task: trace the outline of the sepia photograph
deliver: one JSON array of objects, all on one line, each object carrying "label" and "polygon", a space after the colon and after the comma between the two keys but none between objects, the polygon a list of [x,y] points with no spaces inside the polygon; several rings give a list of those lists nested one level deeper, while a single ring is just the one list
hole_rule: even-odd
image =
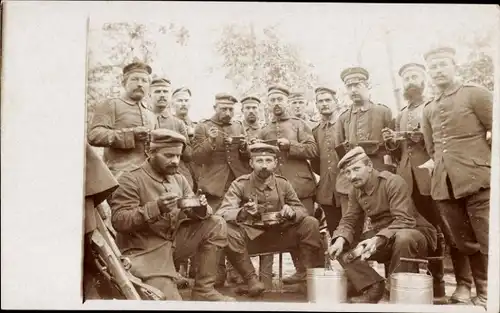
[{"label": "sepia photograph", "polygon": [[68,269],[79,273],[82,302],[118,300],[247,303],[237,308],[250,311],[249,303],[307,304],[340,307],[347,311],[354,304],[369,304],[368,311],[384,305],[394,305],[390,311],[485,312],[498,307],[498,277],[489,275],[493,266],[498,274],[498,247],[489,247],[491,235],[498,236],[498,217],[490,223],[491,198],[493,158],[494,117],[494,93],[498,88],[499,7],[491,5],[228,2],[163,2],[137,4],[100,3],[102,10],[92,10],[85,19],[85,99],[71,106],[80,106],[82,123],[84,163],[76,165],[84,171],[83,192],[83,214],[81,266]]}]

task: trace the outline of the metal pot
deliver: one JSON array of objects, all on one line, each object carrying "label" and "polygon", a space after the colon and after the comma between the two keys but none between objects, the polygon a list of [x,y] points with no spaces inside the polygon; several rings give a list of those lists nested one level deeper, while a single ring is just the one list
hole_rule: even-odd
[{"label": "metal pot", "polygon": [[[404,272],[394,273],[390,275],[390,303],[401,304],[433,304],[433,278],[427,269],[428,274],[416,273],[406,273]],[[401,261],[406,262],[411,262],[428,264],[428,260],[401,258]]]},{"label": "metal pot", "polygon": [[198,197],[185,197],[187,198],[182,198],[177,200],[177,205],[179,209],[184,209],[201,207],[202,206],[200,201]]},{"label": "metal pot", "polygon": [[312,268],[307,270],[307,287],[308,301],[314,303],[327,303],[331,304],[340,303],[347,303],[347,278],[343,269],[339,268],[330,269],[320,268]]},{"label": "metal pot", "polygon": [[280,214],[280,212],[269,212],[265,213],[262,213],[261,215],[261,219],[265,226],[266,225],[274,225],[279,224],[283,221],[283,217]]}]

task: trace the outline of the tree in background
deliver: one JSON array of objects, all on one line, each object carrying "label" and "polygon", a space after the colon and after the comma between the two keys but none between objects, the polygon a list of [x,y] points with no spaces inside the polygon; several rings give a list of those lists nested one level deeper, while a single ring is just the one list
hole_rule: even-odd
[{"label": "tree in background", "polygon": [[134,61],[141,61],[150,64],[159,58],[159,52],[157,48],[157,40],[166,40],[168,35],[174,36],[175,42],[181,46],[185,46],[189,39],[189,32],[185,27],[176,25],[171,22],[168,26],[162,25],[147,25],[135,23],[123,22],[107,23],[98,29],[90,30],[89,37],[93,41],[89,44],[88,59],[87,96],[87,122],[90,121],[95,105],[107,98],[119,96],[121,83],[122,70],[124,66]]},{"label": "tree in background", "polygon": [[[236,96],[240,98],[248,94],[255,94],[264,100],[268,86],[279,83],[293,89],[312,90],[316,84],[318,78],[314,73],[314,66],[301,58],[299,51],[293,46],[283,41],[278,34],[275,26],[267,27],[257,34],[253,25],[241,25],[231,24],[223,27],[221,36],[216,45],[216,50],[223,60],[222,68],[226,71],[226,79],[232,81]],[[271,115],[271,109],[264,106],[261,115],[261,121],[267,122]],[[309,107],[308,114],[314,114],[315,110]]]}]

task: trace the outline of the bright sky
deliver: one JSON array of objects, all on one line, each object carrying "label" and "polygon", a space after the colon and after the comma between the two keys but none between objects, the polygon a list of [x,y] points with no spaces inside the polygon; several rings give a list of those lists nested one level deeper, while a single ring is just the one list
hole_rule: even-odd
[{"label": "bright sky", "polygon": [[176,86],[187,85],[194,91],[191,116],[196,119],[212,115],[213,94],[222,91],[231,91],[231,83],[224,78],[224,72],[208,73],[208,67],[220,65],[220,59],[214,54],[214,45],[224,24],[253,22],[257,32],[264,27],[277,24],[279,33],[288,41],[297,46],[304,57],[315,65],[320,81],[335,88],[343,88],[338,74],[345,68],[357,64],[358,51],[361,51],[362,66],[369,70],[373,87],[372,94],[374,101],[384,103],[395,109],[389,65],[384,38],[384,27],[390,31],[393,59],[393,74],[403,64],[409,62],[422,62],[422,53],[439,43],[457,47],[459,62],[465,59],[466,50],[461,48],[457,41],[460,36],[468,38],[489,28],[498,29],[499,25],[498,18],[500,10],[493,5],[393,4],[270,3],[244,3],[142,2],[112,3],[95,3],[95,9],[90,10],[91,28],[99,27],[105,22],[122,21],[163,24],[174,23],[186,27],[191,34],[187,47],[181,48],[167,41],[158,43],[158,48],[162,53],[161,62],[152,65],[155,72],[168,76]]}]

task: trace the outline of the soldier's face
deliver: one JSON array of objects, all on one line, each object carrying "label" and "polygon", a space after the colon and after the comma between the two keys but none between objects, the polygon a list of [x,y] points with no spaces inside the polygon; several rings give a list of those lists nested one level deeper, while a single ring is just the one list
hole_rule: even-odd
[{"label": "soldier's face", "polygon": [[145,95],[149,92],[150,78],[149,74],[138,72],[133,72],[135,73],[130,73],[124,82],[124,87],[125,91],[130,99],[137,101],[143,99]]},{"label": "soldier's face", "polygon": [[427,67],[429,75],[437,86],[446,86],[452,83],[455,77],[456,73],[456,64],[452,59],[444,57],[445,58],[439,58],[435,57],[428,60],[427,63]]},{"label": "soldier's face", "polygon": [[302,99],[298,100],[294,100],[290,102],[290,106],[292,113],[293,114],[297,117],[301,117],[303,115],[306,105],[306,101]]},{"label": "soldier's face", "polygon": [[354,103],[361,103],[367,100],[368,98],[368,88],[365,82],[355,82],[357,83],[353,83],[346,85],[347,92]]},{"label": "soldier's face", "polygon": [[407,70],[402,76],[404,91],[404,95],[405,99],[410,100],[422,96],[425,86],[425,76],[422,71],[414,70]]},{"label": "soldier's face", "polygon": [[347,177],[351,183],[355,188],[362,188],[367,182],[373,169],[373,165],[372,165],[371,161],[360,160],[346,167],[342,171],[343,175]]},{"label": "soldier's face", "polygon": [[285,113],[286,110],[288,105],[288,97],[283,94],[279,93],[274,93],[268,96],[268,102],[269,106],[271,106],[273,110],[273,114],[276,116],[280,116]]},{"label": "soldier's face", "polygon": [[258,105],[253,103],[246,103],[248,104],[244,104],[242,109],[245,121],[252,123],[256,122],[257,121],[258,111]]},{"label": "soldier's face", "polygon": [[173,99],[173,102],[175,106],[176,114],[176,115],[180,116],[184,116],[188,114],[190,107],[190,100],[191,98],[188,92],[181,92],[180,93],[176,93]]},{"label": "soldier's face", "polygon": [[270,176],[274,171],[276,167],[277,163],[276,158],[273,156],[253,156],[250,161],[250,165],[259,177],[264,179]]},{"label": "soldier's face", "polygon": [[216,109],[216,113],[221,121],[228,123],[230,122],[234,115],[234,104],[230,104],[218,103],[215,108]]},{"label": "soldier's face", "polygon": [[168,148],[162,148],[151,152],[150,162],[152,166],[159,174],[164,176],[167,175],[172,175],[178,172],[179,163],[180,161],[181,153],[172,153],[172,149]]},{"label": "soldier's face", "polygon": [[332,94],[330,93],[324,92],[326,93],[321,93],[316,96],[316,105],[319,112],[323,115],[329,115],[333,114],[335,107],[337,104],[336,100]]},{"label": "soldier's face", "polygon": [[170,98],[170,88],[165,86],[157,86],[155,87],[151,87],[151,97],[153,104],[156,108],[162,109],[166,108],[169,102]]}]

